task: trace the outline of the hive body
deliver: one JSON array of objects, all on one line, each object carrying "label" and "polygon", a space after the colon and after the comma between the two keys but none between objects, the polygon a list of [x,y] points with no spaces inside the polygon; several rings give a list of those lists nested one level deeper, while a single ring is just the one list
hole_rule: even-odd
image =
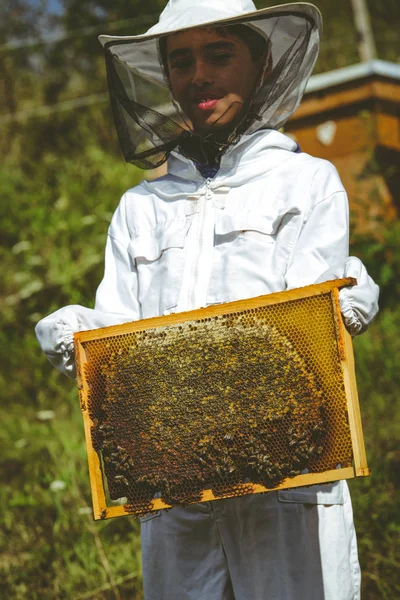
[{"label": "hive body", "polygon": [[95,518],[103,518],[125,514],[141,515],[159,508],[345,478],[367,473],[352,360],[351,342],[342,325],[338,301],[338,287],[350,281],[338,280],[319,285],[174,315],[76,334],[75,338],[81,405],[85,423]]}]

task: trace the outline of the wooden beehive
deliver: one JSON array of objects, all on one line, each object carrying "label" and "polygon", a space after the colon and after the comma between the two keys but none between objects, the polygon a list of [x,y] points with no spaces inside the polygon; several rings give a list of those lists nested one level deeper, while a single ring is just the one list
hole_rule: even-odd
[{"label": "wooden beehive", "polygon": [[295,137],[303,152],[331,161],[338,170],[340,177],[349,197],[352,220],[352,236],[368,234],[371,239],[380,240],[381,228],[376,225],[384,220],[385,224],[399,217],[400,205],[400,65],[386,61],[375,60],[312,76],[301,104],[285,126],[285,132]]},{"label": "wooden beehive", "polygon": [[358,403],[351,338],[343,326],[339,304],[339,288],[356,282],[351,279],[342,279],[280,293],[75,334],[75,346],[81,407],[84,420],[95,519],[132,514],[139,516],[154,510],[197,502],[344,479],[368,474]]}]

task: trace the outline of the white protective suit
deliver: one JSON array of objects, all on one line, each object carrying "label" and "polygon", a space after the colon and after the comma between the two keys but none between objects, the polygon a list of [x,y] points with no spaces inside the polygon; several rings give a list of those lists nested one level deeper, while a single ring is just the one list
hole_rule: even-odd
[{"label": "white protective suit", "polygon": [[[363,332],[377,312],[378,289],[358,259],[348,257],[348,201],[335,168],[328,162],[297,152],[297,144],[277,131],[266,129],[246,134],[223,154],[217,176],[205,180],[192,162],[175,151],[168,161],[168,175],[152,182],[145,182],[125,193],[111,221],[106,249],[105,276],[97,291],[94,311],[80,306],[67,306],[39,322],[36,329],[39,342],[53,364],[68,375],[74,377],[73,332],[281,291],[343,276],[357,277],[358,285],[340,291],[340,306],[347,327],[353,335]],[[205,503],[154,513],[142,520],[143,575],[145,600],[359,600],[360,596],[360,573],[350,497],[345,481],[323,486],[314,486]],[[195,18],[228,17],[255,6],[250,0],[201,2],[201,10],[178,14],[178,27],[196,26]],[[194,5],[193,0],[172,0],[165,24],[174,27],[174,6]]]}]

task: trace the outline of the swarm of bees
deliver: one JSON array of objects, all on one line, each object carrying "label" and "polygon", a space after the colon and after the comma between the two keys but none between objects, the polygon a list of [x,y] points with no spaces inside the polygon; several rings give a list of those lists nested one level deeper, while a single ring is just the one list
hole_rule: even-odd
[{"label": "swarm of bees", "polygon": [[[283,480],[300,474],[306,469],[316,469],[324,455],[330,455],[326,469],[351,462],[350,441],[345,443],[337,456],[330,449],[331,401],[333,394],[344,396],[335,371],[328,376],[334,381],[324,388],[323,371],[315,360],[308,357],[308,341],[302,342],[301,349],[292,340],[300,335],[297,329],[272,326],[267,316],[277,307],[261,307],[256,309],[130,333],[124,343],[105,352],[103,346],[94,346],[86,375],[94,382],[89,405],[93,422],[92,443],[101,456],[111,499],[127,498],[127,509],[138,516],[150,511],[155,495],[169,505],[184,505],[201,500],[202,490],[211,489],[216,498],[251,493],[254,483],[270,489],[278,486]],[[100,363],[100,384],[95,372],[95,363]],[[341,422],[340,426],[344,432],[348,424]],[[328,346],[323,352],[333,352]]]}]

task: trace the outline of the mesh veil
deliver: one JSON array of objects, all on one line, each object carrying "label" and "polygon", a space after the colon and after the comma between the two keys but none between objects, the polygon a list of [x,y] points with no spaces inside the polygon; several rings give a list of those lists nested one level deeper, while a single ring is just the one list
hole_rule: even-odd
[{"label": "mesh veil", "polygon": [[310,16],[299,13],[286,13],[258,18],[242,19],[241,23],[250,27],[267,39],[272,57],[272,69],[263,80],[261,72],[255,89],[235,120],[231,122],[228,129],[211,131],[206,134],[197,134],[171,95],[161,62],[157,38],[143,39],[114,40],[105,44],[105,55],[111,107],[121,149],[126,161],[147,170],[162,165],[174,150],[197,162],[203,163],[207,162],[206,144],[216,144],[221,155],[244,134],[248,134],[262,128],[279,129],[298,107],[318,54],[319,44],[319,30]]}]

